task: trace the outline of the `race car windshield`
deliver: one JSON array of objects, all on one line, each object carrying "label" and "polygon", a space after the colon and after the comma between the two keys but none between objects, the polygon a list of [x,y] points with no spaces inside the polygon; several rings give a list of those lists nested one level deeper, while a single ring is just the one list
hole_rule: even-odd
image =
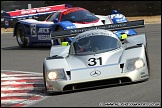
[{"label": "race car windshield", "polygon": [[98,18],[94,15],[88,11],[86,10],[76,10],[78,11],[71,12],[67,14],[62,14],[61,22],[62,21],[71,21],[73,23],[77,22],[78,23],[92,22],[97,20],[100,18]]},{"label": "race car windshield", "polygon": [[89,54],[87,55],[101,53],[111,51],[116,49],[120,47],[121,47],[121,42],[115,38],[108,36],[99,35],[97,36],[93,36],[87,37],[80,39],[73,43],[75,54]]}]

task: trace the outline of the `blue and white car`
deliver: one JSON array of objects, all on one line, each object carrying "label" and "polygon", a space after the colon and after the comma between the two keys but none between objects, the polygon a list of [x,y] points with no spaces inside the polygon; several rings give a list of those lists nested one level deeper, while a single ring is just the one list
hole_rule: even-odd
[{"label": "blue and white car", "polygon": [[[50,33],[54,31],[65,30],[73,29],[78,28],[88,27],[116,23],[127,22],[127,20],[124,15],[120,14],[115,10],[112,11],[114,12],[110,15],[105,16],[101,15],[96,15],[83,8],[79,7],[72,7],[71,5],[67,4],[61,4],[63,5],[47,6],[48,7],[35,8],[24,10],[20,10],[8,12],[4,12],[5,25],[6,29],[9,25],[9,21],[12,19],[17,18],[26,18],[20,20],[15,24],[14,29],[13,36],[15,36],[19,46],[23,48],[23,47],[30,46],[51,46],[51,44]],[[119,38],[121,37],[121,34],[126,34],[130,36],[133,35],[137,34],[137,32],[131,29],[129,30],[125,30],[115,31]],[[60,42],[66,41],[71,42],[73,38],[69,37],[67,38],[62,38],[54,40],[53,41],[55,45],[58,45],[62,43]],[[39,21],[34,19],[30,19],[29,17],[36,16],[45,15],[48,14],[50,15],[44,20],[46,21]]]}]

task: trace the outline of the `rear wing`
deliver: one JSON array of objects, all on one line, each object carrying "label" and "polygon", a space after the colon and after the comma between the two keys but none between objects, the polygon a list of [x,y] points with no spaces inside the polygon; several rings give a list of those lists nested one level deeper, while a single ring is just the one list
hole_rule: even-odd
[{"label": "rear wing", "polygon": [[62,9],[70,8],[73,7],[69,4],[60,4],[62,5],[57,5],[44,7],[34,8],[22,10],[19,10],[7,12],[3,12],[4,18],[5,28],[9,27],[9,22],[11,19],[18,18],[23,18],[27,19],[33,16],[37,16],[49,14],[53,13]]},{"label": "rear wing", "polygon": [[65,38],[72,37],[73,37],[80,33],[90,30],[100,29],[104,29],[112,31],[123,30],[135,28],[138,28],[145,27],[144,22],[144,20],[135,20],[137,21],[132,21],[121,23],[114,24],[110,24],[98,26],[88,27],[75,29],[60,31],[53,31],[51,34],[51,39]]}]

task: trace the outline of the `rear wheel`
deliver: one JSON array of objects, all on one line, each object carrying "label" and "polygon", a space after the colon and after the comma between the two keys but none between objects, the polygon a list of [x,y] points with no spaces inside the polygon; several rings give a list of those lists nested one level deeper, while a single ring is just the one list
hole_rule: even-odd
[{"label": "rear wheel", "polygon": [[26,47],[27,43],[27,39],[25,37],[25,33],[23,28],[21,24],[19,24],[16,29],[16,39],[18,43],[18,45],[22,48]]}]

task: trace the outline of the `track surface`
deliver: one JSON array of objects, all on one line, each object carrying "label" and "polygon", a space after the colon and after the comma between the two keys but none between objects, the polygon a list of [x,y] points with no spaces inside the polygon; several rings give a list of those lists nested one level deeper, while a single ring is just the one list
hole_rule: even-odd
[{"label": "track surface", "polygon": [[[148,44],[149,55],[151,70],[151,75],[148,81],[132,84],[120,86],[115,86],[98,88],[94,89],[85,90],[74,92],[65,93],[51,96],[49,96],[45,99],[31,104],[26,105],[26,106],[35,107],[69,107],[97,107],[100,105],[105,107],[107,102],[112,102],[117,103],[116,105],[122,104],[123,105],[127,103],[122,103],[125,102],[131,102],[127,104],[135,102],[139,105],[144,104],[150,105],[161,106],[161,24],[148,24],[150,25],[146,25],[146,32]],[[50,47],[45,47],[43,48],[39,47],[31,48],[27,48],[23,49],[18,47],[16,40],[12,35],[11,33],[1,34],[1,35],[1,70],[10,70],[25,71],[37,73],[42,73],[42,65],[44,58],[48,56],[49,54]]]}]

